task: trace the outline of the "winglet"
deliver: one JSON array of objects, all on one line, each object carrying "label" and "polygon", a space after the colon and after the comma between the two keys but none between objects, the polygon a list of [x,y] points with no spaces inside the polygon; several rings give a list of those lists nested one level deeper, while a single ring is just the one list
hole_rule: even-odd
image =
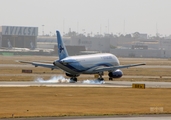
[{"label": "winglet", "polygon": [[58,50],[59,60],[60,60],[68,56],[68,53],[62,39],[59,31],[56,31],[57,36]]}]

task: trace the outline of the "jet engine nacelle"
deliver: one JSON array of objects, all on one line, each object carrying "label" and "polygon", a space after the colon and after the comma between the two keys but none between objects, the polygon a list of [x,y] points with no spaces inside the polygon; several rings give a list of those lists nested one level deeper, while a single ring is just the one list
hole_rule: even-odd
[{"label": "jet engine nacelle", "polygon": [[123,74],[123,72],[121,70],[117,69],[116,71],[110,72],[109,72],[108,76],[111,78],[121,78]]},{"label": "jet engine nacelle", "polygon": [[80,75],[74,75],[67,73],[66,72],[66,76],[71,77],[78,77]]}]

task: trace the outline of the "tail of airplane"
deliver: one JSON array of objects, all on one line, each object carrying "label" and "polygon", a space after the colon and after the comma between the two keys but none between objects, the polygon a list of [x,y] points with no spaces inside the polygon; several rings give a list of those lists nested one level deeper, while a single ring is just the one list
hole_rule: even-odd
[{"label": "tail of airplane", "polygon": [[66,48],[64,44],[59,31],[56,31],[57,36],[58,50],[59,60],[60,60],[68,56],[68,53]]}]

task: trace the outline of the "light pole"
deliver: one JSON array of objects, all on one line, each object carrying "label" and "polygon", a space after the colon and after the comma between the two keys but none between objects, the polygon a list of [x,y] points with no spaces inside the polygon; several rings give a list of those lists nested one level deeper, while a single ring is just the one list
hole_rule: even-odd
[{"label": "light pole", "polygon": [[42,25],[42,36],[44,36],[44,25]]}]

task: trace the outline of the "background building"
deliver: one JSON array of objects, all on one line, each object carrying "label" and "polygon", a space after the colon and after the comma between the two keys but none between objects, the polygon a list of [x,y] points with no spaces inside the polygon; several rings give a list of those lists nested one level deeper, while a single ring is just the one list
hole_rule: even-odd
[{"label": "background building", "polygon": [[1,26],[0,29],[0,45],[1,49],[3,47],[12,48],[12,47],[16,48],[14,47],[23,48],[30,48],[32,49],[36,47],[36,41],[38,34],[38,27],[34,27],[18,26]]}]

